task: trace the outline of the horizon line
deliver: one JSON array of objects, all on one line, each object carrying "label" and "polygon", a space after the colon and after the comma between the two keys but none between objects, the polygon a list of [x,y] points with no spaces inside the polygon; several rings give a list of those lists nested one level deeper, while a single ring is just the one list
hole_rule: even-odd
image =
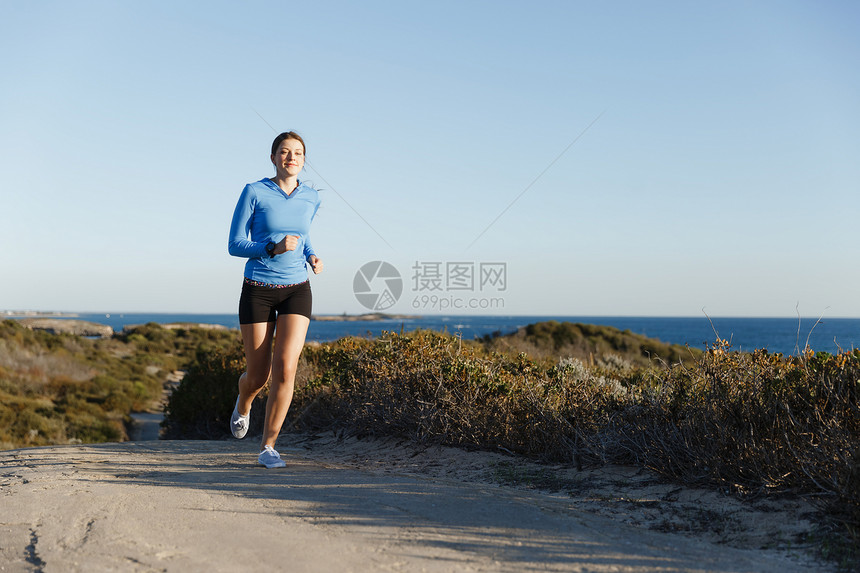
[{"label": "horizon line", "polygon": [[[390,314],[399,317],[419,318],[428,317],[535,317],[558,318],[701,318],[706,320],[710,318],[759,319],[804,319],[815,318],[822,321],[829,319],[860,320],[860,316],[834,316],[824,317],[820,315],[797,316],[777,315],[750,315],[722,314],[710,315],[664,314],[574,314],[514,313],[488,314],[424,313],[420,314],[367,310],[362,312],[350,313],[345,312],[335,313],[323,312],[313,313],[313,316],[358,316],[370,314]],[[235,311],[227,312],[179,311],[142,311],[138,310],[126,311],[102,311],[82,310],[78,311],[42,310],[29,309],[25,310],[7,310],[0,310],[0,316],[10,317],[47,316],[53,316],[57,318],[72,318],[76,315],[104,315],[108,318],[112,315],[183,315],[210,316],[239,315]]]}]

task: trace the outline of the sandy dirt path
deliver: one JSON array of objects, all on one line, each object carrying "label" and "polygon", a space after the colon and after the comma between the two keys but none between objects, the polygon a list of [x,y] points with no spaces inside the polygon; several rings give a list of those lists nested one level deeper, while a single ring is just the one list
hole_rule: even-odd
[{"label": "sandy dirt path", "polygon": [[384,468],[369,458],[365,464],[327,457],[325,448],[290,445],[280,447],[288,467],[271,470],[256,466],[256,443],[232,441],[170,441],[36,448],[0,452],[0,571],[247,571],[284,570],[293,572],[448,571],[729,572],[788,573],[823,569],[802,557],[784,552],[733,548],[703,540],[626,525],[614,519],[582,511],[562,497],[517,488],[445,478],[435,474]]}]

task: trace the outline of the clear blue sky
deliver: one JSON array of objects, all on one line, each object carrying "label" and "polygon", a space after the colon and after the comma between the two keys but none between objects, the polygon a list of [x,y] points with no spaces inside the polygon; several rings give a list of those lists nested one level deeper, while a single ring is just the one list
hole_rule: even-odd
[{"label": "clear blue sky", "polygon": [[[416,295],[412,267],[419,263],[506,263],[507,290],[496,293],[504,308],[455,314],[660,315],[794,316],[860,317],[860,230],[860,3],[776,1],[754,2],[496,2],[100,2],[6,2],[0,5],[0,158],[0,308],[112,312],[234,312],[244,262],[226,255],[226,238],[232,210],[244,184],[273,174],[268,155],[274,129],[302,132],[308,146],[308,178],[322,191],[323,203],[311,236],[327,271],[312,279],[317,313],[363,312],[353,293],[354,274],[366,261],[387,260],[403,275],[404,293],[390,312],[412,312]],[[438,292],[443,296],[486,296],[475,292]]]}]

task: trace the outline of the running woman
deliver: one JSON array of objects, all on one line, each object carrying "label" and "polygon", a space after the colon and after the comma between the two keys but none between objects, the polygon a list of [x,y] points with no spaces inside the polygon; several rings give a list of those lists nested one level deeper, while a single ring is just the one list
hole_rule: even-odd
[{"label": "running woman", "polygon": [[228,247],[229,254],[247,259],[239,307],[239,317],[247,368],[238,380],[238,395],[230,423],[231,432],[237,438],[243,438],[248,431],[252,401],[270,379],[263,436],[258,462],[268,468],[284,467],[285,463],[274,447],[292,400],[298,361],[303,348],[311,316],[312,298],[306,263],[318,274],[323,271],[323,264],[314,251],[309,236],[309,229],[320,204],[318,192],[298,179],[305,162],[305,143],[297,133],[291,131],[279,134],[272,144],[271,159],[276,171],[276,176],[245,185],[232,217]]}]

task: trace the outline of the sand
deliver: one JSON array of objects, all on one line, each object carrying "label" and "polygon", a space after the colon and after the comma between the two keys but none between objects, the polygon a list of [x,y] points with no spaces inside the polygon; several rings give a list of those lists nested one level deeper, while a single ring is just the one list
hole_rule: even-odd
[{"label": "sand", "polygon": [[239,571],[274,570],[326,572],[413,571],[763,572],[826,571],[828,567],[812,559],[800,541],[812,526],[803,516],[812,511],[797,500],[764,500],[757,504],[742,503],[719,492],[679,488],[636,469],[613,467],[582,471],[531,464],[509,455],[433,447],[424,449],[390,440],[339,439],[331,434],[321,436],[289,434],[278,443],[287,468],[268,470],[256,465],[257,441],[159,441],[35,448],[0,452],[0,571]]}]

